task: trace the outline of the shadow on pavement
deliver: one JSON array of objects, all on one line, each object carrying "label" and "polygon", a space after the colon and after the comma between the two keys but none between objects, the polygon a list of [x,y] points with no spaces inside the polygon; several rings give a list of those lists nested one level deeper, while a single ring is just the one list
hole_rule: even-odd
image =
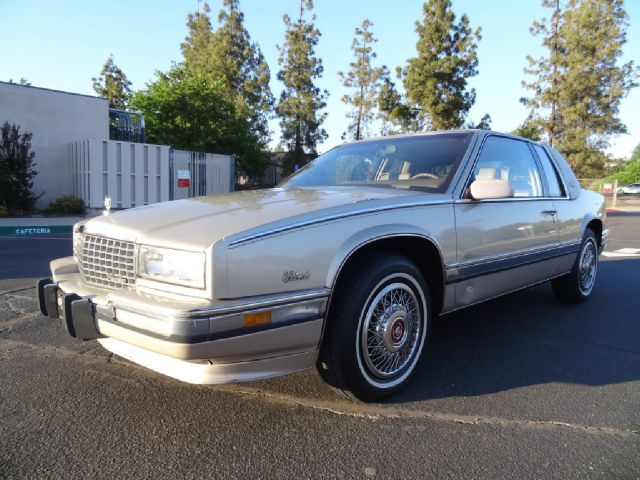
[{"label": "shadow on pavement", "polygon": [[525,386],[557,382],[597,386],[631,381],[640,379],[640,295],[637,287],[640,283],[640,260],[622,259],[600,263],[599,278],[592,297],[587,302],[577,305],[562,304],[556,300],[548,283],[442,317],[434,322],[431,339],[411,385],[388,401],[394,403],[410,402],[444,397],[484,395]]}]

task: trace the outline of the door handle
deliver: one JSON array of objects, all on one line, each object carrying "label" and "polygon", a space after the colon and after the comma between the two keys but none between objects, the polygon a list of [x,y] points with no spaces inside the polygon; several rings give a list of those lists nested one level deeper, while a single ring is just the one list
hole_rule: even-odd
[{"label": "door handle", "polygon": [[554,216],[557,215],[557,210],[543,210],[541,213],[544,215],[550,215]]}]

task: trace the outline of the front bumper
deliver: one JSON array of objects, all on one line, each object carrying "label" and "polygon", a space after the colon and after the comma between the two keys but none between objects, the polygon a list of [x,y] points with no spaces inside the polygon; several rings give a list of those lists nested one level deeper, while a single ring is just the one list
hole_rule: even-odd
[{"label": "front bumper", "polygon": [[608,242],[609,238],[609,230],[605,229],[602,231],[598,254],[601,254],[604,250]]},{"label": "front bumper", "polygon": [[[193,304],[183,301],[167,301],[166,295],[155,299],[152,295],[120,292],[90,287],[81,280],[73,258],[52,261],[53,279],[43,279],[38,282],[38,297],[42,314],[59,319],[63,327],[71,336],[84,340],[97,339],[107,350],[153,370],[190,383],[223,383],[245,381],[271,377],[309,368],[315,364],[320,340],[329,290],[318,289],[239,301],[222,301],[206,304],[199,299]],[[297,312],[298,316],[269,324],[242,328],[229,328],[238,317],[261,312],[275,312],[274,319],[279,318],[278,312]]]}]

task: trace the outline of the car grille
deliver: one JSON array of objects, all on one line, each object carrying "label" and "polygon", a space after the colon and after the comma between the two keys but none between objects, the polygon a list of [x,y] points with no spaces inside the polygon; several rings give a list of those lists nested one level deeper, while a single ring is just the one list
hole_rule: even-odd
[{"label": "car grille", "polygon": [[84,235],[78,257],[79,270],[85,282],[96,285],[113,288],[118,288],[135,283],[135,243],[128,242],[91,235]]}]

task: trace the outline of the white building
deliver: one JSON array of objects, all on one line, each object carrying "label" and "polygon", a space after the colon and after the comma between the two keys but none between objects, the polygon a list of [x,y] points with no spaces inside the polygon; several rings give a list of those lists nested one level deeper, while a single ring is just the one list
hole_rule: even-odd
[{"label": "white building", "polygon": [[109,138],[109,120],[108,101],[102,98],[4,82],[0,82],[0,125],[6,121],[19,126],[21,133],[27,131],[32,133],[32,149],[35,153],[36,170],[38,174],[34,180],[34,194],[44,193],[38,204],[39,208],[45,207],[49,202],[63,195],[73,194],[73,185],[70,158],[71,143],[89,139],[97,139],[101,140]]}]

